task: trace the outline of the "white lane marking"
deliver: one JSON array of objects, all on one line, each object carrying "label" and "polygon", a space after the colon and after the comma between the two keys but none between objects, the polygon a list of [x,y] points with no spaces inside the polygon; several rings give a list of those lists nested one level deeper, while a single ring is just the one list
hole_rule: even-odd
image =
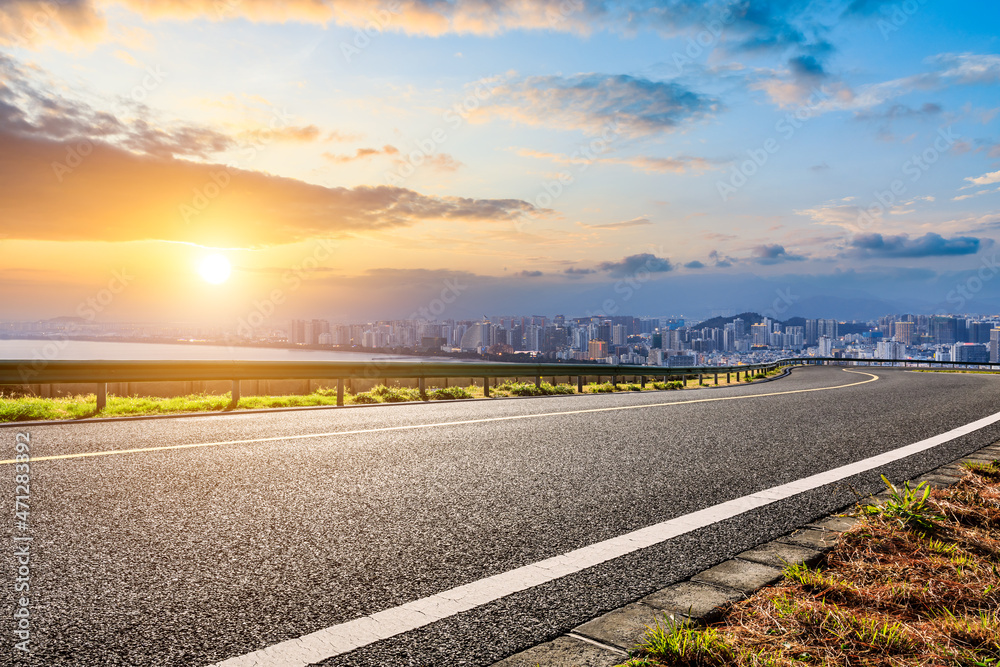
[{"label": "white lane marking", "polygon": [[[841,369],[849,373],[869,375],[870,379],[858,382],[835,386],[767,393],[659,403],[520,415],[516,415],[458,421],[365,429],[238,440],[197,443],[140,448],[109,450],[58,455],[32,457],[31,462],[97,457],[115,455],[231,445],[296,440],[408,430],[515,420],[579,414],[653,408],[680,405],[759,398],[783,395],[842,389],[877,381],[879,377],[871,373]],[[0,460],[0,465],[14,464],[17,460]]]},{"label": "white lane marking", "polygon": [[510,595],[563,577],[747,512],[882,466],[953,440],[1000,421],[999,413],[904,447],[697,511],[529,565],[499,574],[367,616],[336,625],[247,654],[217,663],[216,667],[250,667],[254,665],[279,665],[283,667],[303,667],[424,626]]}]

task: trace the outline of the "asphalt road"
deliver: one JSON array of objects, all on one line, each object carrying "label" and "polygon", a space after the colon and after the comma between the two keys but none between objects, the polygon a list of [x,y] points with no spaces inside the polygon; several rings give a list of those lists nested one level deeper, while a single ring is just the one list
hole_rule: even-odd
[{"label": "asphalt road", "polygon": [[[17,432],[30,432],[32,457],[70,456],[31,464],[29,528],[5,523],[0,664],[63,665],[206,665],[254,651],[723,502],[904,446],[1000,411],[1000,377],[869,369],[879,380],[830,367],[796,369],[789,378],[758,385],[691,392],[660,392],[391,406],[0,428],[0,459],[13,459]],[[891,465],[754,511],[326,661],[322,665],[487,665],[840,507],[860,493],[880,490],[879,473],[905,479],[1000,439],[1000,427],[994,425]],[[15,661],[13,535],[31,535],[31,660]],[[14,466],[0,465],[0,501],[14,510]],[[83,454],[125,449],[149,451],[93,456]],[[730,401],[699,400],[774,394]],[[834,391],[799,391],[854,384]]]}]

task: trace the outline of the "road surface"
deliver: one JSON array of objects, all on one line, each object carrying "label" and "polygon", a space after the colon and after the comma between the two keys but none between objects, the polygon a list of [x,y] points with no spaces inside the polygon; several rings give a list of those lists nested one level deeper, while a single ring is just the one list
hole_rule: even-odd
[{"label": "road surface", "polygon": [[[5,526],[7,545],[30,535],[30,659],[22,661],[10,619],[4,625],[0,664],[63,665],[210,665],[291,664],[290,640],[334,628],[469,584],[479,596],[487,579],[673,519],[897,449],[1000,412],[1000,377],[825,367],[798,368],[787,379],[750,386],[683,392],[658,392],[369,407],[0,428],[0,499],[14,513],[16,433],[30,433],[30,522]],[[861,493],[880,490],[879,474],[905,479],[1000,439],[1000,426],[992,424],[897,461],[733,516],[507,595],[486,595],[469,609],[337,655],[330,648],[318,665],[487,665],[834,510]],[[5,545],[4,618],[17,609],[15,552]]]}]

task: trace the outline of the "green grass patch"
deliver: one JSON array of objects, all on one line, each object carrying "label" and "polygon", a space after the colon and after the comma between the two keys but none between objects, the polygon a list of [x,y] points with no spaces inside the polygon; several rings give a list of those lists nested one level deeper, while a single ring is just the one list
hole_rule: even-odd
[{"label": "green grass patch", "polygon": [[561,384],[554,385],[543,381],[539,387],[532,383],[526,383],[510,381],[506,381],[497,385],[490,393],[500,396],[536,396],[553,395],[574,394],[575,390],[574,386]]},{"label": "green grass patch", "polygon": [[475,397],[473,393],[469,390],[461,387],[450,387],[432,390],[428,392],[428,397],[432,400],[448,400],[471,399]]}]

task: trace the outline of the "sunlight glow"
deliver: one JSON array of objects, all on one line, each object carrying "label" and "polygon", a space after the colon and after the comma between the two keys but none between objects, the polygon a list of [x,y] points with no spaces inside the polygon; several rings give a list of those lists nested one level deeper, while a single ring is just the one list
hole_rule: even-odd
[{"label": "sunlight glow", "polygon": [[199,267],[198,271],[202,278],[208,282],[214,284],[220,284],[224,282],[229,278],[231,271],[231,266],[229,261],[225,256],[218,254],[213,254],[204,258]]}]

